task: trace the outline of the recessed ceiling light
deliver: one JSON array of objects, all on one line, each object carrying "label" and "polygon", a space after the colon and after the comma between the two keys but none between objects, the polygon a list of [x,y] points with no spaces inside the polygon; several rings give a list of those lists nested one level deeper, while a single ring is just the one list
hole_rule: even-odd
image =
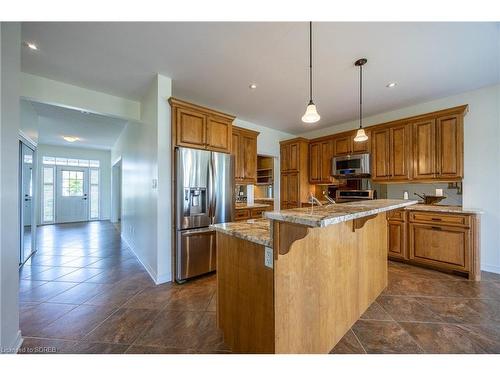
[{"label": "recessed ceiling light", "polygon": [[257,85],[254,83],[253,83],[249,85],[249,88],[252,89],[252,90],[257,88]]},{"label": "recessed ceiling light", "polygon": [[24,42],[24,45],[30,49],[35,51],[39,49],[38,48],[36,44],[31,42]]},{"label": "recessed ceiling light", "polygon": [[389,83],[385,86],[388,88],[394,88],[397,84],[396,82],[392,82],[390,83]]},{"label": "recessed ceiling light", "polygon": [[72,143],[80,139],[78,137],[68,136],[63,136],[63,139],[68,142]]}]

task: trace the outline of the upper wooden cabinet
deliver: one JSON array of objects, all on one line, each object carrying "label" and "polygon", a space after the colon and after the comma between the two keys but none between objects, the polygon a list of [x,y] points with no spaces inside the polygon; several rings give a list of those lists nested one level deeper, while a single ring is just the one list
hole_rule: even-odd
[{"label": "upper wooden cabinet", "polygon": [[436,121],[436,136],[437,140],[436,171],[439,178],[463,178],[463,117],[459,115],[450,115],[448,116],[438,117]]},{"label": "upper wooden cabinet", "polygon": [[433,179],[436,175],[436,165],[435,161],[436,155],[436,148],[435,137],[436,133],[435,128],[435,119],[432,118],[413,123],[413,165],[414,163],[413,172],[413,179],[417,180],[424,179]]},{"label": "upper wooden cabinet", "polygon": [[280,205],[282,209],[300,207],[301,203],[307,201],[311,187],[309,183],[309,143],[306,139],[300,138],[280,142],[280,177]]},{"label": "upper wooden cabinet", "polygon": [[234,156],[235,164],[234,168],[235,172],[235,182],[240,183],[255,184],[257,181],[257,137],[259,133],[254,131],[233,126],[232,129],[232,153]]},{"label": "upper wooden cabinet", "polygon": [[333,156],[341,156],[356,153],[364,153],[369,151],[369,141],[359,142],[355,142],[354,138],[356,135],[357,130],[355,131],[350,131],[345,133],[337,134],[332,136],[333,148]]},{"label": "upper wooden cabinet", "polygon": [[231,151],[231,145],[232,123],[235,117],[171,97],[169,101],[172,109],[171,113],[172,125],[172,138],[175,146],[210,150],[227,153]]},{"label": "upper wooden cabinet", "polygon": [[331,172],[331,160],[333,156],[333,143],[331,139],[327,139],[321,141],[311,142],[309,145],[309,181],[311,184],[322,183],[328,183],[332,182]]},{"label": "upper wooden cabinet", "polygon": [[374,181],[401,180],[408,180],[410,177],[410,169],[411,151],[410,144],[411,140],[410,131],[411,127],[406,124],[395,125],[395,126],[373,129],[371,133],[372,167],[372,178]]}]

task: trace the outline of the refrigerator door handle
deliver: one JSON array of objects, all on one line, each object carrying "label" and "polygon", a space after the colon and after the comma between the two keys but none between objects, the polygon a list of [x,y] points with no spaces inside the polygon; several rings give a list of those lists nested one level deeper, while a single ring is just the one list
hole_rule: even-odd
[{"label": "refrigerator door handle", "polygon": [[213,153],[211,153],[211,157],[210,161],[211,163],[212,183],[212,193],[213,191],[212,198],[212,215],[211,220],[213,225],[215,222],[217,204],[217,195],[215,192],[215,179],[216,175],[215,166],[215,157]]}]

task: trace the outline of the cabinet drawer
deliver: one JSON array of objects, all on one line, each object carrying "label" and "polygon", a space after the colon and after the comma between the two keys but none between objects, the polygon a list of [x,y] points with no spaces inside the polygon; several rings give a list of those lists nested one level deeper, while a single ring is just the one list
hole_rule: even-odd
[{"label": "cabinet drawer", "polygon": [[470,229],[450,226],[445,226],[421,224],[410,224],[410,260],[420,263],[438,266],[449,269],[453,269],[463,271],[470,271],[470,266],[469,256],[470,252]]},{"label": "cabinet drawer", "polygon": [[251,210],[251,218],[262,218],[263,216],[263,212],[267,211],[267,209],[265,208],[256,208]]},{"label": "cabinet drawer", "polygon": [[470,217],[465,215],[447,214],[438,213],[440,214],[424,212],[410,212],[409,218],[410,222],[417,222],[437,224],[454,225],[459,226],[463,226],[470,227]]},{"label": "cabinet drawer", "polygon": [[246,220],[250,218],[250,209],[236,209],[235,212],[235,220],[237,221]]},{"label": "cabinet drawer", "polygon": [[405,211],[403,210],[392,210],[394,211],[389,211],[386,216],[388,220],[400,221],[404,221],[405,219]]}]

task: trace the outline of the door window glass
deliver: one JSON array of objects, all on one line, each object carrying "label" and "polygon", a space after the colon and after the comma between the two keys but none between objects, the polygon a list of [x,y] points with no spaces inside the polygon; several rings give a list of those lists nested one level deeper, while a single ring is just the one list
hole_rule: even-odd
[{"label": "door window glass", "polygon": [[43,210],[42,214],[43,218],[43,222],[54,222],[54,167],[43,167]]},{"label": "door window glass", "polygon": [[90,219],[99,219],[99,169],[90,169]]},{"label": "door window glass", "polygon": [[83,196],[84,184],[84,171],[74,171],[62,170],[62,197],[68,197]]}]

